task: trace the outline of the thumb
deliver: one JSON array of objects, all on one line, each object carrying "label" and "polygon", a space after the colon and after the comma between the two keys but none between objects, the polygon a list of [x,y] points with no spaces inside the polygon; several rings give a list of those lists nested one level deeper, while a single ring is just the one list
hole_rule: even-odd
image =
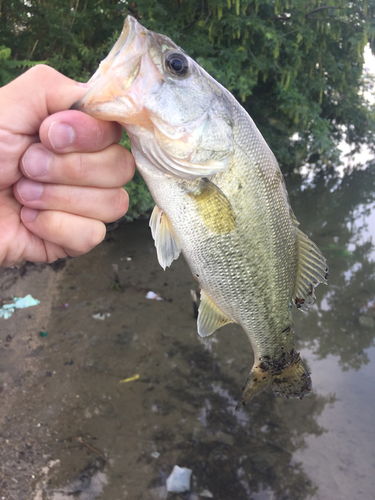
[{"label": "thumb", "polygon": [[0,120],[0,128],[4,128],[16,134],[34,135],[38,133],[40,125],[46,117],[56,112],[66,110],[75,102],[87,92],[87,85],[78,83],[46,65],[36,65],[0,90],[0,101],[2,109]]}]

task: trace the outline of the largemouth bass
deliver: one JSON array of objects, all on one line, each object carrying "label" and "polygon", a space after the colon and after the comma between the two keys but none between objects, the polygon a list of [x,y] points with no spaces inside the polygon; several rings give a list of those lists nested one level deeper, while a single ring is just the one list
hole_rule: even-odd
[{"label": "largemouth bass", "polygon": [[130,16],[125,21],[121,36],[90,81],[91,87],[75,107],[99,119],[121,122],[128,133],[136,163],[156,203],[150,223],[160,265],[165,269],[182,253],[202,290],[197,324],[199,336],[206,337],[224,325],[232,322],[241,325],[250,340],[254,354],[254,364],[244,387],[240,405],[269,387],[282,396],[302,398],[311,391],[311,378],[294,346],[291,303],[304,310],[314,301],[314,288],[320,283],[326,283],[328,272],[326,261],[317,247],[299,228],[289,202],[284,180],[276,159],[250,117],[230,93],[217,82],[169,38],[146,29]]}]

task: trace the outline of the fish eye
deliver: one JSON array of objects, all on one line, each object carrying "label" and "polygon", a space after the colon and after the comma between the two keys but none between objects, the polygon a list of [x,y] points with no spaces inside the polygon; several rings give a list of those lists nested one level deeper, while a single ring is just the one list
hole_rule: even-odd
[{"label": "fish eye", "polygon": [[172,73],[177,76],[184,76],[188,73],[189,66],[187,58],[181,53],[169,53],[166,57],[165,61],[167,69]]}]

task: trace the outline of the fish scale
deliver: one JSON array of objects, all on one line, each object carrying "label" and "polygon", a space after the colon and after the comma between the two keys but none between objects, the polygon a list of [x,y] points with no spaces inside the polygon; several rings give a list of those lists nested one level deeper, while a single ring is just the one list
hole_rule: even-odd
[{"label": "fish scale", "polygon": [[204,338],[228,323],[238,323],[248,336],[254,352],[254,364],[244,387],[241,405],[269,387],[283,396],[303,398],[311,389],[310,375],[294,347],[291,305],[304,309],[313,303],[315,286],[326,281],[328,273],[326,262],[318,248],[300,231],[289,202],[284,180],[276,160],[251,118],[234,97],[168,38],[145,29],[134,18],[127,16],[120,39],[90,81],[90,90],[74,107],[100,119],[116,120],[124,126],[129,136],[136,163],[156,203],[150,222],[159,261],[165,270],[182,252],[194,276],[201,286],[201,299],[198,316],[198,333]]}]

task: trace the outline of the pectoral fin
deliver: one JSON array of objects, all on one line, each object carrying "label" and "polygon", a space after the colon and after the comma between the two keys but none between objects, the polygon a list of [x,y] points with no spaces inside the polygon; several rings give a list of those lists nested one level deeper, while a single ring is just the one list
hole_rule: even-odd
[{"label": "pectoral fin", "polygon": [[296,280],[293,295],[293,300],[297,308],[303,310],[307,310],[314,301],[315,297],[314,290],[319,283],[327,283],[328,271],[326,260],[318,248],[303,232],[296,228],[297,234],[298,258],[298,266]]},{"label": "pectoral fin", "polygon": [[195,191],[187,194],[193,198],[196,205],[199,216],[208,229],[215,233],[227,234],[235,229],[235,214],[230,202],[223,192],[214,184],[209,180],[205,178],[202,178],[197,189]]},{"label": "pectoral fin", "polygon": [[157,255],[159,263],[164,270],[176,259],[178,258],[181,252],[181,248],[177,242],[174,233],[173,228],[166,214],[157,206],[155,206],[151,215],[149,223],[157,252]]},{"label": "pectoral fin", "polygon": [[198,320],[197,324],[198,328],[198,332],[201,337],[206,337],[212,334],[219,328],[225,325],[234,322],[222,312],[211,298],[202,290],[201,293],[201,300],[198,312]]}]

